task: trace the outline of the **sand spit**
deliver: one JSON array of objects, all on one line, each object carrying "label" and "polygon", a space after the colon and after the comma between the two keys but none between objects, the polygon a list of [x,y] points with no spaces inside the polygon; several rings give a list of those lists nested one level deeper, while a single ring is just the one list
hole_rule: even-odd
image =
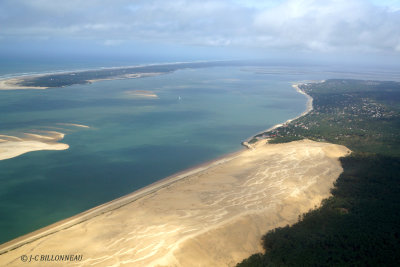
[{"label": "sand spit", "polygon": [[29,152],[44,150],[65,150],[69,148],[68,144],[60,143],[56,142],[64,138],[64,134],[59,132],[53,131],[36,131],[39,133],[23,133],[24,137],[18,137],[6,135],[0,135],[1,140],[0,145],[0,160],[10,159]]},{"label": "sand spit", "polygon": [[[7,266],[21,266],[21,255],[82,255],[82,260],[78,262],[56,262],[58,266],[231,266],[252,254],[261,251],[260,238],[268,230],[296,222],[299,215],[320,204],[321,200],[329,196],[330,189],[342,170],[338,158],[348,154],[349,150],[342,146],[305,140],[282,144],[266,144],[262,139],[254,150],[245,150],[205,166],[183,173],[71,218],[0,246],[0,261]],[[30,262],[29,266],[43,266],[50,263]]]},{"label": "sand spit", "polygon": [[[19,76],[19,77],[0,80],[0,90],[12,90],[35,89],[47,89],[51,87],[31,86],[24,86],[20,85],[23,81],[27,79],[52,75],[53,73],[48,73],[50,74],[45,74],[26,76]],[[132,79],[157,76],[162,74],[164,73],[159,73],[155,72],[157,73],[137,73],[122,75],[101,79],[93,79],[85,81],[88,83],[92,83],[100,81],[116,80],[125,79]],[[64,74],[67,73],[72,73],[73,75],[73,72],[65,72]],[[54,73],[56,74],[62,74],[64,73]]]},{"label": "sand spit", "polygon": [[24,79],[29,77],[20,77],[18,78],[14,78],[2,80],[0,80],[0,90],[14,90],[33,89],[48,89],[48,87],[30,86],[23,86],[19,85]]}]

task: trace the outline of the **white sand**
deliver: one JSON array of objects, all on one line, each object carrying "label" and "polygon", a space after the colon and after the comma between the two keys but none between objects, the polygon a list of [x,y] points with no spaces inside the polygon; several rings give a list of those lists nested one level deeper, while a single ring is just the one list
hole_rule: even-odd
[{"label": "white sand", "polygon": [[48,89],[48,87],[30,86],[23,86],[17,85],[24,79],[21,77],[19,78],[14,78],[2,80],[0,80],[0,90],[13,90],[30,89]]},{"label": "white sand", "polygon": [[0,160],[3,160],[11,158],[16,157],[25,153],[34,151],[45,150],[64,150],[69,148],[68,144],[58,143],[48,143],[37,141],[30,140],[32,141],[16,141],[0,142]]},{"label": "white sand", "polygon": [[[343,146],[305,140],[284,144],[264,145],[261,140],[253,150],[245,150],[213,163],[163,181],[109,203],[100,206],[84,213],[0,246],[0,262],[7,266],[21,266],[20,255],[65,254],[83,254],[83,260],[77,263],[69,262],[55,264],[59,266],[231,266],[252,254],[261,251],[260,238],[268,230],[296,222],[299,215],[320,204],[321,200],[329,196],[333,183],[342,171],[338,157],[347,155],[350,151]],[[30,262],[28,266],[45,266],[53,263]]]},{"label": "white sand", "polygon": [[59,132],[53,131],[37,131],[42,134],[26,133],[23,134],[27,137],[23,138],[6,135],[0,135],[1,140],[0,145],[0,160],[10,159],[29,152],[44,150],[65,150],[70,147],[66,144],[56,142],[64,138],[64,134]]}]

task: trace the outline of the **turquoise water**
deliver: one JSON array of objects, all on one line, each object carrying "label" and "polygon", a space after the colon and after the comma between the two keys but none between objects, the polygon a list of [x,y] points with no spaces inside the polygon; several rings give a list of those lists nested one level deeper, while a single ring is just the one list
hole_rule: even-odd
[{"label": "turquoise water", "polygon": [[[260,131],[298,115],[304,111],[306,102],[305,96],[297,93],[291,86],[290,81],[297,80],[298,76],[260,75],[240,68],[226,67],[224,68],[186,69],[163,75],[138,79],[104,81],[90,84],[43,90],[0,91],[0,134],[11,135],[34,130],[53,130],[58,128],[67,135],[62,141],[71,147],[63,151],[41,151],[28,153],[12,159],[0,161],[0,243],[11,239],[129,193],[174,173],[242,148],[240,142]],[[158,99],[139,99],[130,97],[126,92],[134,90],[147,90],[158,94]],[[57,123],[74,123],[88,125],[90,129],[61,126]]]}]

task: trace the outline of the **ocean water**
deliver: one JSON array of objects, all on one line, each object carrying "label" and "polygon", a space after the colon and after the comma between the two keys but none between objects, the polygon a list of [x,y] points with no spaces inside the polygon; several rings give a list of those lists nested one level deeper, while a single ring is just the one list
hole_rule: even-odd
[{"label": "ocean water", "polygon": [[[306,97],[296,92],[291,86],[291,82],[307,79],[319,79],[333,77],[338,74],[300,69],[265,69],[245,67],[215,67],[199,69],[185,69],[159,76],[134,79],[103,81],[90,84],[43,90],[26,90],[0,91],[0,134],[13,135],[40,130],[56,130],[67,134],[62,141],[71,147],[66,151],[40,151],[27,153],[15,158],[0,161],[0,244],[7,241],[131,192],[177,172],[234,151],[239,150],[241,141],[265,129],[299,115],[305,110]],[[48,72],[51,68],[60,70],[63,66],[45,65],[36,69],[33,65],[0,68],[0,75],[11,76],[16,73]],[[136,90],[146,90],[157,94],[158,98],[134,98],[128,92]],[[62,125],[60,123],[72,123],[88,125],[89,129]]]}]

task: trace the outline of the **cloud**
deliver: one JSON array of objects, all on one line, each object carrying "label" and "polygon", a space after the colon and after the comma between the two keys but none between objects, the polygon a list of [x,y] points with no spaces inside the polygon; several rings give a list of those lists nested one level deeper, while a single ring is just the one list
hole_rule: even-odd
[{"label": "cloud", "polygon": [[104,43],[105,46],[118,46],[124,43],[124,40],[105,40]]},{"label": "cloud", "polygon": [[400,28],[400,13],[389,11],[383,8],[378,8],[364,1],[354,0],[327,0],[323,1],[307,0],[301,0],[299,1],[291,0],[282,4],[277,7],[260,12],[255,19],[255,26],[260,37],[266,38],[270,37],[274,46],[279,46],[283,47],[325,51],[333,51],[342,49],[371,50],[393,50],[399,44]]},{"label": "cloud", "polygon": [[378,6],[364,0],[279,0],[267,1],[223,0],[138,0],[134,1],[124,0],[93,0],[89,1],[79,0],[60,1],[48,0],[1,0],[0,5],[0,35],[5,39],[61,39],[94,40],[107,46],[117,46],[127,41],[133,41],[187,45],[262,48],[269,49],[329,52],[342,51],[381,51],[398,53],[400,45],[400,11],[392,4]]}]

